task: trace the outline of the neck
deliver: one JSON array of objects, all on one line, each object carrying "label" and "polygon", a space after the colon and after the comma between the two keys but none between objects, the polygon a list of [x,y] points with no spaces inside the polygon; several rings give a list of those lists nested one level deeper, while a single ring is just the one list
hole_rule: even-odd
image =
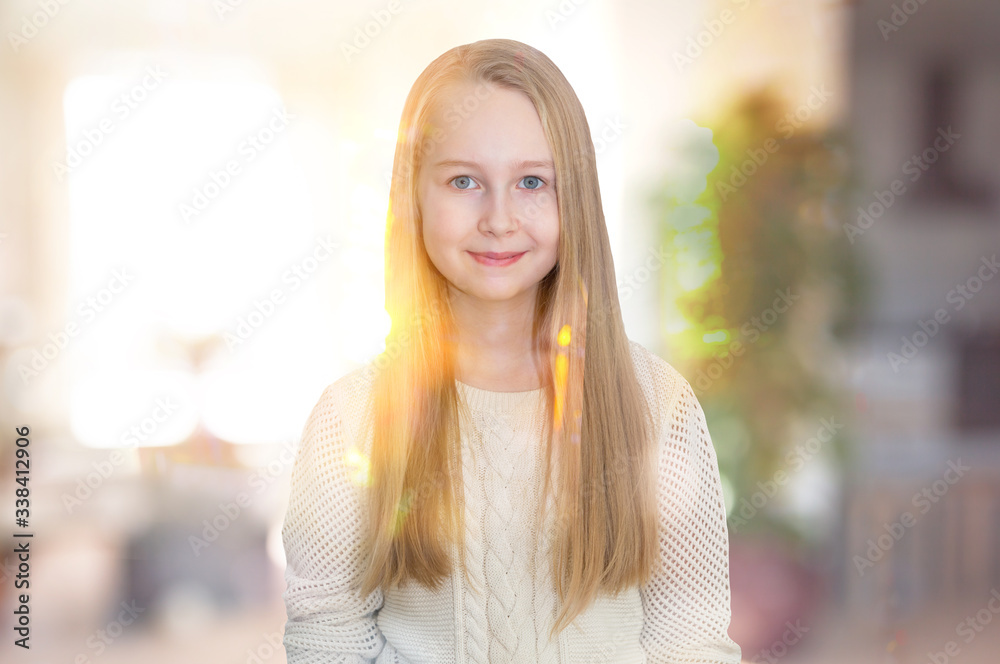
[{"label": "neck", "polygon": [[532,332],[534,313],[534,294],[516,301],[488,302],[452,292],[452,308],[457,332],[455,345],[456,377],[465,384],[491,391],[523,391],[537,389],[541,383],[538,355],[533,343]]}]

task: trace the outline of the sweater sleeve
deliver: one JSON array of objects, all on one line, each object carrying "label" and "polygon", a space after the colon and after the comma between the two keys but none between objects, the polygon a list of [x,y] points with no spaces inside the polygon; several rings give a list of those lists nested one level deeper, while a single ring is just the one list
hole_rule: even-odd
[{"label": "sweater sleeve", "polygon": [[728,635],[731,613],[729,577],[729,548],[726,515],[716,454],[708,430],[704,413],[689,383],[676,373],[679,384],[675,398],[660,432],[658,487],[660,557],[651,579],[640,587],[644,618],[640,641],[650,664],[740,664],[741,648]]},{"label": "sweater sleeve", "polygon": [[383,603],[383,592],[378,588],[366,597],[349,589],[350,582],[361,573],[360,530],[360,486],[352,480],[353,471],[345,460],[346,442],[344,429],[331,386],[326,389],[307,420],[293,469],[290,498],[282,530],[286,560],[284,601],[287,615],[284,638],[288,664],[346,664],[406,662],[385,639],[374,618]]}]

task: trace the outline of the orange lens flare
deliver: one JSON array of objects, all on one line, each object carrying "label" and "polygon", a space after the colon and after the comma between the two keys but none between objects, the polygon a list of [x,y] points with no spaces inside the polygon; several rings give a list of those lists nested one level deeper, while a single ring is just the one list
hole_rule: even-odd
[{"label": "orange lens flare", "polygon": [[571,340],[571,327],[567,324],[562,327],[558,335],[557,340],[558,345],[564,347],[568,346]]},{"label": "orange lens flare", "polygon": [[565,401],[568,367],[567,349],[571,339],[571,328],[568,324],[563,326],[557,336],[558,352],[555,364],[555,375],[554,424],[554,429],[557,433],[562,427],[562,417]]},{"label": "orange lens flare", "polygon": [[555,378],[556,386],[554,406],[554,425],[557,431],[561,429],[562,415],[564,405],[568,366],[568,359],[563,355],[556,357],[556,367]]}]

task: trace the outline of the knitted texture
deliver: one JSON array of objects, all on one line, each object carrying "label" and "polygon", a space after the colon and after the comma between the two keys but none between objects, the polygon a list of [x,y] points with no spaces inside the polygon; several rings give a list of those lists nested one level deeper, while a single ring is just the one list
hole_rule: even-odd
[{"label": "knitted texture", "polygon": [[457,382],[460,398],[470,407],[460,420],[467,578],[455,560],[450,581],[433,590],[414,582],[361,597],[348,591],[350,580],[361,573],[359,508],[363,490],[358,471],[371,449],[371,435],[363,435],[364,408],[372,386],[372,365],[353,371],[326,388],[307,420],[293,473],[292,491],[282,533],[287,560],[285,601],[288,619],[283,637],[289,664],[356,662],[427,664],[495,664],[503,662],[670,664],[738,664],[741,650],[727,635],[730,618],[728,535],[716,455],[702,409],[689,383],[670,365],[634,341],[629,344],[638,380],[656,421],[660,558],[649,582],[614,595],[603,593],[553,640],[548,637],[560,604],[551,581],[551,529],[536,526],[544,468],[544,391],[490,392]]}]

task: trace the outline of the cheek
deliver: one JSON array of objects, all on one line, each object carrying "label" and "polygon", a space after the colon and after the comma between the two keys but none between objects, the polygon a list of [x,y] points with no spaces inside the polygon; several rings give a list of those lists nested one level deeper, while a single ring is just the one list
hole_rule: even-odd
[{"label": "cheek", "polygon": [[450,234],[451,220],[452,216],[447,208],[432,204],[424,206],[423,218],[423,232],[426,240],[431,239],[440,241],[448,238]]},{"label": "cheek", "polygon": [[532,233],[539,237],[544,236],[552,232],[552,226],[558,227],[558,207],[556,195],[545,192],[524,197],[519,203],[518,215],[522,221],[532,229]]},{"label": "cheek", "polygon": [[418,186],[417,206],[421,221],[422,238],[429,253],[432,253],[432,247],[439,238],[443,215],[438,202],[433,195],[429,195],[425,186]]},{"label": "cheek", "polygon": [[433,258],[437,257],[440,253],[440,249],[442,245],[442,238],[439,234],[438,229],[433,223],[429,224],[425,221],[423,236],[424,243],[428,254]]},{"label": "cheek", "polygon": [[553,252],[558,246],[560,232],[559,213],[557,201],[555,195],[547,195],[540,203],[538,207],[538,216],[536,224],[536,232],[540,241],[553,248]]},{"label": "cheek", "polygon": [[447,206],[435,205],[431,200],[428,205],[423,206],[422,235],[425,249],[428,255],[440,270],[443,262],[447,262],[454,251],[459,246],[461,238],[453,222],[455,216],[448,210]]}]

